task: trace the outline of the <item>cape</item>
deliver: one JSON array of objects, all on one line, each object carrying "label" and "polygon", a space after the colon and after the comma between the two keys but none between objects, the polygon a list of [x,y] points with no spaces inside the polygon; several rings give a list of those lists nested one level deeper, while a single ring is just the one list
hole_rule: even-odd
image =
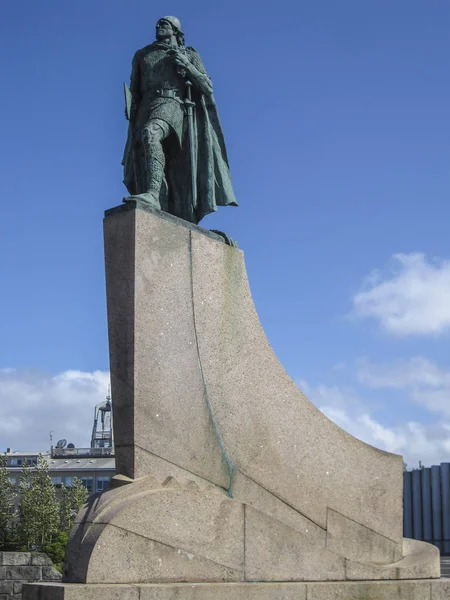
[{"label": "cape", "polygon": [[[195,146],[197,185],[197,198],[195,204],[192,196],[189,136],[186,114],[181,147],[177,152],[166,155],[166,170],[165,174],[169,190],[169,212],[178,217],[197,224],[206,215],[217,210],[217,206],[238,206],[232,186],[229,165],[223,134],[213,94],[206,96],[192,85],[192,99],[195,103]],[[134,177],[131,128],[130,126],[122,163],[124,167],[124,183],[131,195],[137,193]],[[190,47],[186,49],[191,55],[195,53],[200,61],[199,57],[194,48]]]}]

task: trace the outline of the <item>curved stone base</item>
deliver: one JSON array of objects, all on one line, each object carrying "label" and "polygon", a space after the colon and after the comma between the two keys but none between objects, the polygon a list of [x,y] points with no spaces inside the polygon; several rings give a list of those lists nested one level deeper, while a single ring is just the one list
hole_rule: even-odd
[{"label": "curved stone base", "polygon": [[[344,534],[350,535],[345,520],[340,515],[330,517],[329,536],[305,529],[294,520],[288,524],[253,505],[251,496],[246,501],[231,498],[217,486],[169,477],[162,483],[149,476],[125,485],[121,485],[92,498],[78,516],[67,547],[64,580],[73,583],[102,584],[124,584],[186,582],[255,582],[292,581],[399,580],[439,578],[439,552],[436,547],[414,540],[403,540],[402,551],[397,557],[393,553],[391,562],[383,564],[370,561],[363,541],[359,541],[361,556],[345,557],[348,546]],[[365,543],[372,546],[377,540],[372,531]],[[361,526],[355,523],[350,532],[358,531]]]},{"label": "curved stone base", "polygon": [[450,578],[434,581],[413,581],[391,582],[378,581],[366,582],[312,583],[258,583],[186,584],[96,585],[35,583],[25,585],[23,589],[23,600],[448,600],[450,596]]}]

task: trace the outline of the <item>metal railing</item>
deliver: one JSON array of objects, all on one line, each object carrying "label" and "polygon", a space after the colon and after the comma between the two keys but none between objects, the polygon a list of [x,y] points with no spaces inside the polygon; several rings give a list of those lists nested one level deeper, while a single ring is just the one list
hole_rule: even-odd
[{"label": "metal railing", "polygon": [[52,447],[51,452],[51,458],[69,458],[92,457],[114,457],[115,453],[114,451],[114,447],[106,447],[84,448],[64,448]]}]

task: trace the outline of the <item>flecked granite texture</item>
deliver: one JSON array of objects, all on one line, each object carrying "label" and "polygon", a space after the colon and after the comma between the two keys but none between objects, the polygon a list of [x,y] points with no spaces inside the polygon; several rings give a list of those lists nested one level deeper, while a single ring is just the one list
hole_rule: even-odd
[{"label": "flecked granite texture", "polygon": [[[248,285],[242,250],[226,245],[221,237],[171,216],[127,205],[107,212],[104,223],[109,340],[116,449],[118,473],[110,490],[92,499],[79,515],[68,545],[64,582],[83,584],[165,584],[158,587],[124,587],[121,593],[151,598],[217,598],[232,592],[232,598],[303,598],[340,598],[347,600],[397,598],[430,598],[434,578],[436,599],[441,590],[438,549],[425,543],[402,538],[402,458],[364,444],[332,423],[299,390],[276,359],[259,322]],[[56,593],[75,598],[80,588],[63,586]],[[168,587],[181,582],[223,585]],[[273,585],[251,587],[249,582],[273,582]],[[282,582],[298,582],[292,587],[275,587]]]}]

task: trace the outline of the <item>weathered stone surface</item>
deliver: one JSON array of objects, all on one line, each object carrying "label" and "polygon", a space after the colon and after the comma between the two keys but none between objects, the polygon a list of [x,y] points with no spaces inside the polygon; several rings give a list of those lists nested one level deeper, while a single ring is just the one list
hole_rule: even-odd
[{"label": "weathered stone surface", "polygon": [[109,520],[110,524],[122,529],[164,544],[196,556],[202,557],[243,573],[244,555],[244,508],[241,503],[233,501],[222,493],[214,491],[209,492],[201,490],[196,491],[180,488],[147,493],[136,500],[132,499],[116,516]]},{"label": "weathered stone surface", "polygon": [[0,594],[12,594],[13,592],[13,581],[4,580],[0,580]]},{"label": "weathered stone surface", "polygon": [[6,578],[6,567],[4,566],[0,566],[0,580]]},{"label": "weathered stone surface", "polygon": [[189,587],[184,585],[171,586],[164,590],[160,585],[159,589],[154,586],[142,586],[140,590],[140,600],[248,600],[306,600],[306,585],[298,584],[293,585],[288,583],[284,584],[255,584],[251,583],[243,584],[237,583],[235,584],[201,584],[193,585]]},{"label": "weathered stone surface", "polygon": [[331,509],[328,509],[326,547],[330,550],[349,559],[361,562],[367,562],[383,564],[388,564],[396,562],[402,558],[402,543],[393,541],[386,537],[376,533],[351,519]]},{"label": "weathered stone surface", "polygon": [[343,558],[333,554],[324,548],[318,548],[309,542],[307,537],[283,524],[252,508],[247,506],[245,513],[245,579],[252,581],[310,581],[345,580],[345,566]]},{"label": "weathered stone surface", "polygon": [[2,565],[7,566],[22,566],[31,564],[31,552],[2,552],[0,558]]},{"label": "weathered stone surface", "polygon": [[42,553],[32,553],[31,558],[31,565],[36,566],[51,566],[52,564],[52,560],[46,554]]},{"label": "weathered stone surface", "polygon": [[[163,481],[169,476],[180,478],[188,478],[201,484],[205,484],[210,483],[212,486],[211,482],[197,475],[162,458],[155,455],[150,452],[139,447],[135,447],[135,460],[142,472],[150,473],[161,481]],[[218,489],[223,489],[228,486],[228,478],[221,481],[223,486]]]},{"label": "weathered stone surface", "polygon": [[351,580],[372,579],[376,580],[397,579],[417,579],[440,578],[440,557],[438,548],[430,544],[416,540],[411,540],[404,538],[403,549],[404,558],[396,562],[389,565],[364,564],[360,562],[346,560],[346,579]]},{"label": "weathered stone surface", "polygon": [[[111,489],[98,499],[92,498],[85,511],[78,516],[79,522],[72,530],[66,553],[65,580],[70,582],[107,583],[123,583],[165,581],[195,581],[198,575],[200,581],[243,580],[244,546],[244,506],[239,502],[234,501],[213,485],[200,485],[194,481],[169,478],[162,484],[158,484],[151,476],[134,483]],[[129,563],[131,554],[134,558],[122,573],[117,572],[123,562]],[[153,564],[147,565],[149,552],[153,552]],[[124,536],[125,543],[117,542],[116,537]],[[164,562],[165,571],[158,570],[157,566]],[[207,567],[210,563],[212,568],[208,574]],[[143,556],[144,562],[140,561],[139,553]],[[111,569],[111,565],[117,565],[117,569]],[[138,543],[134,550],[132,543]],[[107,543],[112,537],[113,543]]]},{"label": "weathered stone surface", "polygon": [[61,573],[56,569],[52,566],[45,566],[43,567],[42,568],[42,580],[51,581],[57,581],[61,579]]},{"label": "weathered stone surface", "polygon": [[430,582],[383,582],[373,581],[373,582],[343,583],[313,584],[308,584],[307,595],[307,600],[430,600]]},{"label": "weathered stone surface", "polygon": [[26,584],[23,589],[23,600],[449,600],[450,580],[441,580],[434,582],[420,581],[380,582],[284,583],[233,583],[187,584],[95,585],[71,584]]},{"label": "weathered stone surface", "polygon": [[[91,556],[87,576],[87,583],[136,583],[152,581],[157,582],[186,581],[239,581],[242,577],[242,572],[193,554],[181,548],[175,548],[117,528],[109,525],[102,533],[101,543],[96,546]],[[127,557],[127,567],[123,568],[123,557]],[[116,552],[119,547],[121,552]]]},{"label": "weathered stone surface", "polygon": [[138,460],[135,454],[136,448],[140,448],[197,475],[222,486],[227,486],[227,468],[213,428],[204,395],[202,376],[199,367],[192,307],[192,285],[190,271],[190,230],[141,210],[109,215],[105,219],[105,241],[108,318],[112,394],[115,399],[115,438],[118,472],[133,478],[146,476],[145,463]]},{"label": "weathered stone surface", "polygon": [[439,581],[435,581],[431,582],[431,596],[432,600],[450,600],[450,579],[443,579]]},{"label": "weathered stone surface", "polygon": [[[344,556],[351,578],[377,578],[378,563],[385,564],[391,578],[401,554],[402,528],[402,458],[366,445],[341,430],[308,401],[289,378],[274,355],[260,325],[249,290],[242,253],[195,226],[131,206],[109,211],[105,219],[105,239],[112,392],[115,399],[116,454],[118,473],[131,481],[153,474],[158,481],[170,476],[190,475],[199,486],[206,481],[233,492],[233,498],[281,522],[288,532],[283,539],[268,534],[265,548],[256,548],[249,565],[261,580],[276,577],[318,579],[312,568],[312,556],[321,549],[323,558],[316,558],[322,578],[328,559],[333,565],[327,576],[336,569],[341,580]],[[234,581],[241,567],[223,548],[214,554],[211,543],[202,544],[202,527],[180,530],[175,519],[164,529],[163,519],[155,519],[147,540],[179,549],[233,571],[229,579]],[[136,492],[127,491],[120,495],[102,495],[80,529],[80,540],[91,520],[97,522],[84,537],[93,557],[96,543],[106,535],[102,523],[115,523],[122,530],[129,529],[140,536],[147,525],[131,514],[120,524],[118,505]],[[404,566],[403,576],[436,577],[434,559]],[[278,550],[281,543],[311,548],[300,569],[296,555],[288,559]],[[75,551],[73,563],[84,564],[88,574],[88,559]],[[265,563],[271,552],[277,554],[278,566]],[[175,561],[169,577],[163,581],[175,581]],[[164,501],[155,513],[164,514]],[[207,548],[204,556],[198,548]],[[151,572],[149,577],[164,575]]]},{"label": "weathered stone surface", "polygon": [[402,540],[402,457],[379,450],[360,441],[343,431],[322,414],[298,389],[278,362],[265,336],[254,307],[246,275],[242,252],[232,247],[216,243],[193,231],[192,236],[193,283],[193,301],[200,360],[210,403],[218,432],[231,463],[239,470],[321,527],[326,529],[327,507],[350,516],[359,523],[396,542]]},{"label": "weathered stone surface", "polygon": [[22,593],[23,583],[21,582],[19,582],[15,581],[13,587],[13,593],[16,594],[20,594]]},{"label": "weathered stone surface", "polygon": [[6,568],[6,580],[27,580],[32,581],[41,579],[41,567],[33,566],[12,566]]},{"label": "weathered stone surface", "polygon": [[235,498],[243,498],[247,504],[276,519],[307,537],[310,543],[319,547],[325,548],[326,542],[326,531],[318,526],[288,505],[237,470],[234,474],[233,479],[233,494]]}]

